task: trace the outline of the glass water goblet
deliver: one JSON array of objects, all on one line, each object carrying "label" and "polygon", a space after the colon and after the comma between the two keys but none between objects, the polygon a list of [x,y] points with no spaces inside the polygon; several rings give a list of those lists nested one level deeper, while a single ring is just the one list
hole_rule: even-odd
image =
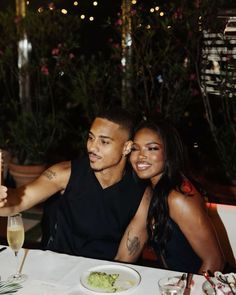
[{"label": "glass water goblet", "polygon": [[184,290],[185,286],[185,280],[181,280],[181,278],[179,277],[164,277],[158,281],[159,290],[161,295],[183,295]]},{"label": "glass water goblet", "polygon": [[23,245],[24,241],[24,237],[25,235],[23,221],[20,213],[10,216],[8,216],[7,229],[7,238],[8,244],[10,247],[14,252],[16,259],[16,264],[17,266],[16,273],[10,276],[9,280],[11,280],[15,282],[20,282],[24,281],[27,277],[25,274],[21,274],[19,271],[19,259],[18,254]]}]

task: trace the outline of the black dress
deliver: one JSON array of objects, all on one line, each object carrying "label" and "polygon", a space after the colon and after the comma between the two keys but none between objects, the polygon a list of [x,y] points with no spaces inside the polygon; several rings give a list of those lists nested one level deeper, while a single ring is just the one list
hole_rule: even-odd
[{"label": "black dress", "polygon": [[[165,251],[163,257],[165,262],[168,269],[180,271],[185,272],[197,273],[201,265],[201,260],[196,254],[182,232],[177,224],[169,217],[169,222],[172,229],[171,235],[166,245]],[[153,243],[153,247],[158,257],[160,257],[161,253],[158,243]],[[158,265],[163,267],[165,265]]]},{"label": "black dress", "polygon": [[119,243],[128,224],[134,215],[140,203],[146,185],[135,177],[130,167],[127,167],[126,171],[122,180],[115,184],[107,188],[103,189],[95,176],[93,171],[90,167],[88,157],[78,160],[72,160],[71,175],[66,189],[61,199],[57,214],[57,220],[54,234],[50,237],[49,242],[46,248],[51,250],[68,254],[111,260],[116,254],[118,249]]}]

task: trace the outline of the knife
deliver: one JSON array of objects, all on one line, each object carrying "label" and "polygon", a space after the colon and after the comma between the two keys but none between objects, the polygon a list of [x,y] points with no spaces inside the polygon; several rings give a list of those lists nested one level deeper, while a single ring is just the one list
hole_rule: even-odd
[{"label": "knife", "polygon": [[191,273],[187,273],[186,285],[183,295],[189,295],[191,291],[191,285],[193,274]]}]

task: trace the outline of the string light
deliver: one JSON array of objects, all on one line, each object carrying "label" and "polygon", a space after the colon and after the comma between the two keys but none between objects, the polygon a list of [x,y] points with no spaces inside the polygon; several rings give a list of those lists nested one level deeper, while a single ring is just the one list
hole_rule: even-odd
[{"label": "string light", "polygon": [[[162,11],[160,11],[160,6],[154,6],[156,7],[152,7],[149,9],[150,13],[153,13],[159,11],[159,15],[162,17],[166,14]],[[54,10],[55,8],[55,7],[52,1],[48,6],[48,7],[50,10]],[[62,10],[61,8],[61,13],[65,15],[68,14],[68,10],[64,8]],[[38,13],[42,13],[44,10],[44,8],[42,6],[37,9],[38,11]],[[98,7],[98,0],[97,2],[96,0],[92,2],[92,5],[96,7],[97,5]],[[77,6],[79,5],[79,1],[73,1],[73,6]],[[90,22],[94,21],[94,16],[91,16],[88,18]],[[131,0],[132,5],[137,4],[137,0]],[[79,17],[83,20],[87,17],[83,14]],[[30,4],[30,0],[26,0],[26,4],[28,5]],[[145,28],[150,29],[149,25]],[[168,29],[172,28],[170,27],[172,26],[168,26]],[[199,21],[200,22],[201,22],[200,18]]]},{"label": "string light", "polygon": [[63,14],[67,14],[69,12],[65,9],[61,9],[61,13]]},{"label": "string light", "polygon": [[38,10],[39,13],[42,13],[44,9],[42,8],[44,7],[39,7]]},{"label": "string light", "polygon": [[[158,6],[156,6],[149,9],[150,13],[154,13],[156,10],[156,12],[160,10],[160,7]],[[48,4],[48,8],[51,10],[54,10],[55,8],[55,6],[53,2],[52,2]],[[38,13],[42,13],[44,10],[44,8],[42,6],[37,9]],[[63,8],[62,10],[61,8],[61,13],[64,14],[68,14],[68,13],[67,9]],[[79,4],[79,1],[73,1],[73,5],[76,6],[80,5]],[[93,1],[92,4],[94,6],[98,6],[98,1]],[[131,0],[132,5],[137,4],[137,0]],[[161,17],[164,16],[164,12],[162,10],[159,14]],[[90,16],[89,19],[90,21],[94,21],[94,17],[92,16]],[[81,19],[85,19],[85,15],[82,14],[80,17]],[[30,0],[26,0],[26,4],[29,5],[30,5]],[[199,22],[201,22],[201,17],[199,17]],[[170,28],[172,27],[167,27]]]},{"label": "string light", "polygon": [[54,3],[52,1],[50,4],[49,2],[48,8],[49,6],[49,10],[54,10],[55,8]]}]

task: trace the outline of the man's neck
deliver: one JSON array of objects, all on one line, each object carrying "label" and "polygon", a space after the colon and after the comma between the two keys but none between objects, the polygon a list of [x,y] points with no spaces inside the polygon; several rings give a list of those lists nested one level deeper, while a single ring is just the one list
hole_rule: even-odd
[{"label": "man's neck", "polygon": [[102,187],[104,189],[117,183],[123,178],[125,171],[125,167],[126,163],[124,162],[125,163],[120,163],[119,165],[112,167],[99,171],[95,172],[95,175],[97,179]]}]

